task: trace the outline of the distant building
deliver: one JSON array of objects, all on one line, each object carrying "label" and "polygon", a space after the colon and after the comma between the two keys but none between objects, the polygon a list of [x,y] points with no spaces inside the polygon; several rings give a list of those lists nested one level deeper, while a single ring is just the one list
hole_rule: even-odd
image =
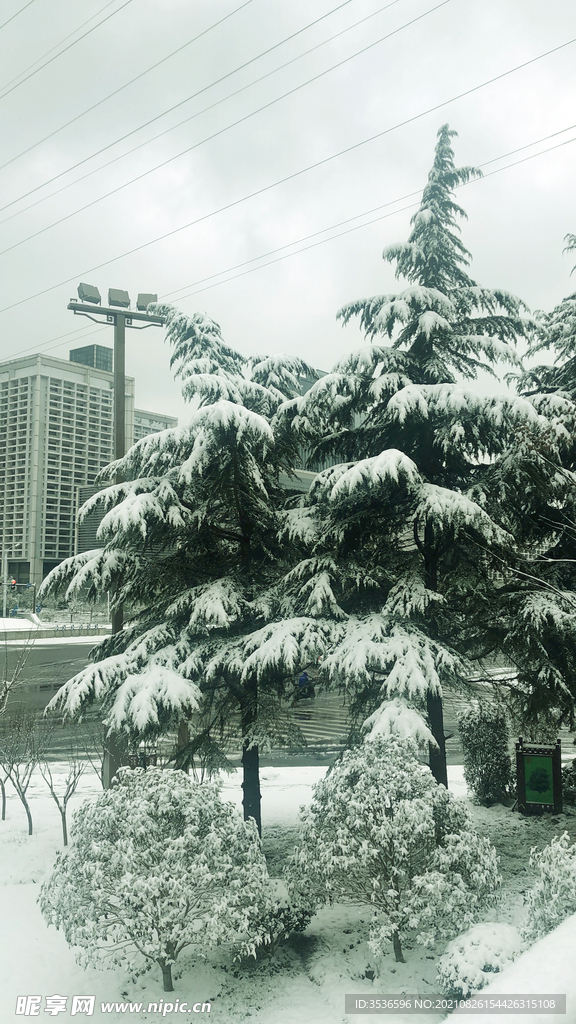
[{"label": "distant building", "polygon": [[89,345],[70,351],[69,354],[70,361],[86,365],[103,370],[109,373],[113,373],[113,349],[98,345]]},{"label": "distant building", "polygon": [[[147,435],[177,426],[178,422],[177,418],[140,410],[134,410],[134,422],[133,439],[134,443]],[[79,553],[97,548],[99,544],[96,536],[98,528],[103,517],[102,510],[98,508],[85,517],[82,523],[77,524],[75,543],[75,553]],[[77,494],[77,508],[79,508],[101,488],[96,486],[79,486]]]},{"label": "distant building", "polygon": [[[113,373],[84,362],[68,361],[42,354],[36,354],[0,363],[0,549],[8,553],[8,572],[20,583],[40,583],[48,571],[74,552],[77,488],[94,484],[97,473],[113,459]],[[126,443],[132,443],[134,416],[134,379],[126,377]]]},{"label": "distant building", "polygon": [[176,417],[135,409],[134,412],[134,430],[133,435],[134,443],[147,435],[178,426],[178,421]]}]

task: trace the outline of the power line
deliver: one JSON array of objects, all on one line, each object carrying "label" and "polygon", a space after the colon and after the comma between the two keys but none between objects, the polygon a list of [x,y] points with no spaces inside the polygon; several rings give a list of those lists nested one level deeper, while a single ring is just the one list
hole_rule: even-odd
[{"label": "power line", "polygon": [[79,26],[44,53],[5,84],[5,89],[27,72],[35,67],[41,61],[69,39],[77,32],[81,30],[86,25],[110,6],[114,4],[117,0],[109,0],[106,4],[93,15],[80,24]]},{"label": "power line", "polygon": [[172,236],[256,197],[311,170],[324,165],[396,130],[446,106],[514,73],[574,43],[576,39],[572,39],[515,67],[427,109],[393,126],[295,172],[206,214],[114,257],[44,289],[0,309],[0,313],[8,311],[36,298],[44,295],[89,274]]},{"label": "power line", "polygon": [[[192,288],[252,263],[315,237],[376,211],[398,203],[422,193],[422,187],[403,196],[323,229],[246,261],[219,273],[207,277],[183,287],[164,294],[161,298],[166,299],[187,288]],[[398,214],[417,207],[419,203],[410,204],[353,227],[348,230],[321,240],[311,245],[287,254],[280,258],[261,265],[222,281],[216,281],[205,288],[200,288],[175,300],[178,302],[222,284],[226,284],[240,277],[264,268],[289,257],[294,256],[309,249],[328,242]],[[538,157],[556,149],[576,141],[576,137],[556,145],[489,172],[480,179],[472,179],[455,187],[459,189],[471,184]],[[499,156],[483,162],[477,166],[484,167],[497,162],[574,128],[576,124],[507,152]],[[54,337],[42,346],[32,346],[26,349],[19,349],[18,355],[61,347],[55,343],[80,332],[76,330]],[[79,334],[78,341],[106,329],[106,325],[83,332]]]},{"label": "power line", "polygon": [[[4,219],[3,223],[27,211],[96,173],[164,136],[264,80],[280,71],[393,6],[402,0],[392,0],[392,2],[356,22],[255,80],[245,85],[162,132],[105,163]],[[232,76],[296,37],[349,4],[352,0],[344,2],[249,60],[129,132],[79,161],[73,165],[1,207],[2,212],[134,135]]]},{"label": "power line", "polygon": [[35,2],[35,0],[29,0],[29,2],[27,3],[14,14],[9,18],[4,23],[0,25],[0,30],[4,28],[20,14]]},{"label": "power line", "polygon": [[39,72],[56,60],[75,45],[117,14],[129,4],[133,0],[126,0],[122,5],[76,39],[58,53],[50,58],[43,64],[12,85],[0,94],[0,100],[2,100]]},{"label": "power line", "polygon": [[[315,242],[293,252],[285,254],[260,266],[251,268],[222,281],[216,281],[201,288],[196,288],[197,284],[201,284],[246,265],[274,254],[308,239],[356,219],[366,216],[373,211],[371,210],[355,216],[330,227],[323,229],[297,241],[293,242],[261,255],[243,263],[184,287],[191,287],[197,290],[177,298],[178,302],[222,284],[226,284],[250,273],[254,272],[328,242],[395,215],[419,206],[419,202],[416,202],[352,227],[329,237]],[[576,141],[575,137],[523,158],[489,172],[482,177],[484,179],[528,161]],[[422,188],[404,196],[375,208],[375,210],[390,206],[421,193]],[[505,157],[537,143],[532,143],[527,146],[517,149],[479,165],[481,167],[505,158]],[[454,187],[458,189],[482,179],[469,179],[471,180]],[[175,294],[171,292],[166,295]],[[556,135],[561,133],[552,133]],[[185,289],[176,289],[180,291]]]},{"label": "power line", "polygon": [[443,0],[439,4],[382,37],[372,42],[355,53],[341,60],[334,65],[265,104],[177,154],[169,158],[90,202],[40,229],[23,239],[0,251],[1,256],[59,225],[146,177],[152,173],[166,166],[182,156],[191,152],[210,141],[222,135],[228,131],[297,92],[353,59],[361,55],[451,2],[451,0]]},{"label": "power line", "polygon": [[[162,298],[169,298],[189,288],[195,288],[199,285],[213,280],[224,275],[282,251],[293,247],[318,236],[383,209],[421,194],[422,189],[420,188],[394,200],[385,203],[343,220],[286,244],[235,265],[224,270],[164,294]],[[576,123],[532,142],[516,148],[508,152],[477,165],[482,168],[540,144],[576,128]],[[528,160],[574,141],[574,139],[570,139],[539,153],[531,155]],[[501,168],[496,171],[490,172],[482,177],[487,177],[507,168]],[[189,296],[180,296],[174,301],[179,301]],[[412,208],[416,204],[412,204],[408,207],[401,208],[404,210]],[[387,216],[391,216],[402,211],[398,210]],[[378,218],[367,223],[371,224],[382,218]],[[515,166],[519,161],[506,166]],[[359,224],[357,229],[367,225]],[[333,239],[329,238],[322,241],[330,241]],[[296,252],[288,254],[296,256]],[[228,282],[224,281],[215,283],[217,284]],[[334,238],[341,237],[335,234]],[[257,266],[254,270],[261,269]],[[304,250],[296,250],[299,252]]]},{"label": "power line", "polygon": [[0,166],[0,171],[44,142],[48,140],[98,107],[164,63],[207,34],[254,1],[252,0],[244,0],[244,3],[197,35],[159,61],[149,67],[129,81],[79,114],[35,143]]}]

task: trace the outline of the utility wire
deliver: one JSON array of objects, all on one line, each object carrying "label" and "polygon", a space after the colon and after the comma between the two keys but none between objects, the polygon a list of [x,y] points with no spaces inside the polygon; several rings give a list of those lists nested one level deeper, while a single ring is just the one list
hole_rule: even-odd
[{"label": "utility wire", "polygon": [[[386,208],[413,197],[422,193],[422,187],[403,196],[357,215],[320,230],[293,242],[270,251],[252,259],[236,265],[226,270],[202,279],[196,282],[164,294],[160,298],[164,299],[173,296],[187,288],[196,288],[197,284],[202,284],[231,271],[245,266],[250,263],[254,262],[293,246],[322,234],[355,220],[366,216],[375,211]],[[418,206],[418,203],[412,203],[407,206],[397,209],[366,222],[355,226],[348,230],[329,237],[304,248],[285,255],[281,259],[296,255],[301,252],[318,245],[323,244],[341,236],[371,225],[377,222]],[[472,179],[454,187],[457,189],[463,188],[476,181],[481,181],[488,177],[492,176],[510,168],[529,161],[563,146],[576,141],[576,137],[557,144],[539,152],[535,153],[489,172],[478,179]],[[566,128],[539,139],[494,158],[477,165],[481,168],[500,161],[508,157],[556,136],[570,130],[576,126],[570,126]],[[224,281],[219,281],[205,288],[201,288],[194,292],[179,297],[176,301],[183,301],[192,295],[206,290],[219,284],[224,284],[248,273],[253,272],[280,260],[275,260],[263,265],[260,267],[255,267],[250,271],[235,276]],[[77,334],[76,330],[56,337],[52,339],[43,346],[33,346],[27,349],[20,349],[17,354],[23,354],[34,351],[45,351],[49,346],[60,347],[52,344],[72,334]],[[81,334],[82,338],[97,333],[105,329],[105,326],[89,330],[85,334]],[[61,283],[66,284],[76,280],[84,274],[80,274]],[[31,295],[28,299],[22,300],[17,306],[36,297]],[[52,288],[45,291],[55,290]]]},{"label": "utility wire", "polygon": [[[395,215],[400,212],[404,212],[419,206],[418,202],[413,203],[354,226],[329,237],[315,242],[289,253],[285,254],[258,266],[247,270],[221,281],[216,281],[211,284],[207,284],[203,287],[199,288],[195,287],[214,278],[230,272],[248,264],[264,258],[269,255],[279,252],[283,249],[292,247],[300,242],[319,234],[322,234],[329,230],[340,225],[334,225],[330,228],[324,229],[295,242],[293,242],[248,261],[209,277],[202,279],[195,283],[184,287],[193,287],[195,290],[179,297],[176,301],[180,302],[194,295],[198,294],[222,284],[226,284],[250,273],[259,270],[286,259],[328,242]],[[576,136],[550,147],[542,151],[523,158],[489,172],[482,177],[486,178],[528,161],[571,143],[576,142]],[[375,208],[378,209],[393,205],[405,199],[421,193],[420,189],[405,196]],[[371,211],[366,211],[365,213],[341,222],[340,224],[346,223],[359,217],[367,216]],[[482,179],[473,179],[460,185],[455,186],[456,190],[466,185]],[[491,163],[498,159],[502,159],[505,157],[500,157],[485,163]],[[175,294],[171,292],[166,294],[170,295]],[[487,164],[481,164],[480,167]]]},{"label": "utility wire", "polygon": [[66,42],[74,35],[102,13],[106,9],[114,4],[117,0],[108,0],[108,2],[93,15],[74,29],[74,30],[44,53],[5,84],[2,88],[6,88],[16,81],[27,72],[31,70],[46,57],[48,56],[61,45]]},{"label": "utility wire", "polygon": [[[162,298],[168,298],[172,296],[177,296],[179,292],[185,291],[189,288],[195,289],[199,286],[212,281],[224,275],[247,266],[250,264],[305,242],[357,220],[368,216],[373,213],[397,204],[422,193],[421,188],[403,196],[343,220],[286,244],[230,267],[223,271],[213,274],[194,282],[181,287],[163,295]],[[477,165],[479,169],[482,168],[540,144],[576,128],[576,123],[561,130],[557,131],[523,146],[514,149],[506,153]],[[532,159],[536,157],[574,141],[574,139],[570,139],[530,156],[525,159]],[[487,174],[483,175],[484,178],[519,163],[524,162],[524,160],[520,160],[508,165],[504,168],[500,168]],[[385,218],[381,217],[355,226],[352,230],[356,230]],[[410,206],[404,207],[400,210],[396,210],[385,216],[392,216],[399,212],[412,208],[419,204],[410,204]],[[340,232],[342,233],[330,237],[317,244],[322,244],[348,232]],[[300,249],[292,253],[288,253],[286,257],[293,255],[306,250]],[[180,296],[174,301],[179,301],[189,297],[189,295]],[[228,283],[226,281],[216,281],[216,284]],[[261,267],[256,267],[252,269],[257,271]],[[198,291],[208,290],[202,288]],[[197,294],[196,290],[195,292],[189,294]],[[270,264],[265,264],[262,266],[267,266]],[[216,285],[210,285],[211,288]],[[226,279],[233,280],[236,278]]]},{"label": "utility wire", "polygon": [[42,143],[48,140],[98,107],[164,63],[207,34],[254,1],[246,0],[241,5],[175,50],[106,96],[52,132],[0,166],[0,171],[25,155]]},{"label": "utility wire", "polygon": [[[94,174],[155,141],[185,124],[282,70],[349,31],[353,29],[393,6],[401,0],[392,0],[392,2],[363,18],[299,55],[231,93],[198,112],[107,162],[4,219],[3,223],[25,212]],[[122,142],[214,87],[296,37],[349,4],[352,0],[346,0],[342,4],[267,49],[208,85],[194,93],[97,151],[1,207],[2,212]]]},{"label": "utility wire", "polygon": [[[297,178],[311,170],[323,166],[344,155],[353,152],[366,145],[391,133],[399,128],[415,122],[419,119],[506,77],[576,42],[576,37],[515,67],[427,109],[361,141],[256,190],[244,196],[150,240],[82,272],[83,276],[164,240],[222,213],[227,211],[280,185]],[[0,313],[16,307],[31,299],[39,297],[75,279],[69,278],[0,309]]]},{"label": "utility wire", "polygon": [[9,18],[4,23],[0,25],[0,30],[4,28],[20,14],[35,2],[35,0],[29,0],[29,2],[27,3],[14,14]]},{"label": "utility wire", "polygon": [[23,239],[0,251],[0,255],[5,254],[100,203],[105,199],[119,192],[194,150],[220,136],[235,127],[297,92],[353,59],[361,55],[451,2],[451,0],[444,0],[439,4],[382,37],[372,42],[355,53],[341,60],[334,65],[265,104],[177,154],[163,161],[103,195],[40,229]]},{"label": "utility wire", "polygon": [[57,59],[100,26],[113,17],[132,2],[132,0],[126,0],[123,4],[104,18],[99,22],[61,50],[61,51],[50,58],[42,65],[29,73],[8,88],[2,93],[0,93],[0,101],[9,95],[23,84]]}]

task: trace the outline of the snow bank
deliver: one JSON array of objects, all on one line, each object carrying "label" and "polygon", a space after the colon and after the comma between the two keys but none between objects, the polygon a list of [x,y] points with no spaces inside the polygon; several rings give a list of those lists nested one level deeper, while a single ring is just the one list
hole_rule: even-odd
[{"label": "snow bank", "polygon": [[[561,1019],[567,1024],[576,1023],[576,975],[575,964],[576,942],[576,914],[565,920],[559,927],[538,941],[512,964],[499,974],[491,984],[482,989],[481,996],[485,997],[503,994],[532,995],[566,994],[566,1015],[539,1013],[521,1015],[522,1024],[553,1024]],[[488,1013],[481,1016],[482,1024],[501,1024],[505,1018],[502,1013]],[[463,1016],[457,1013],[447,1016],[446,1021]]]}]

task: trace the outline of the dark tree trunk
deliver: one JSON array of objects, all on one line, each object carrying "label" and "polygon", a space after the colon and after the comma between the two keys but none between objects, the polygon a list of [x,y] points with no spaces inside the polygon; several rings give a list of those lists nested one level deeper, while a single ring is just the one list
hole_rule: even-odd
[{"label": "dark tree trunk", "polygon": [[401,943],[399,936],[398,931],[393,932],[393,946],[395,957],[396,962],[406,963],[402,950]]},{"label": "dark tree trunk", "polygon": [[[190,745],[190,734],[189,725],[186,719],[181,719],[179,724],[177,738],[177,751],[183,751]],[[190,768],[188,760],[182,760],[182,763],[178,762],[178,766],[189,775]]]},{"label": "dark tree trunk", "polygon": [[243,780],[242,784],[243,794],[243,812],[244,820],[248,820],[250,817],[254,818],[260,837],[262,832],[261,821],[261,795],[259,777],[259,751],[257,746],[248,747],[243,745],[242,756]]},{"label": "dark tree trunk", "polygon": [[[437,782],[448,788],[447,769],[443,716],[442,698],[428,690],[426,697],[428,717],[431,731],[438,746],[429,745],[429,765],[433,776]],[[426,586],[429,590],[438,591],[438,571],[439,555],[436,545],[432,520],[427,520],[424,527],[424,543],[418,541],[417,531],[415,527],[415,537],[417,545],[423,557],[424,565]],[[433,624],[433,634],[435,629]]]},{"label": "dark tree trunk", "polygon": [[1,802],[1,820],[4,821],[6,817],[6,792],[4,780],[0,780]]},{"label": "dark tree trunk", "polygon": [[159,961],[160,966],[162,971],[163,981],[163,990],[166,992],[170,992],[174,991],[172,977],[171,964],[167,964],[163,961]]},{"label": "dark tree trunk", "polygon": [[429,743],[429,765],[433,776],[437,782],[448,788],[446,753],[444,732],[442,698],[428,691],[427,696],[427,710],[431,731],[438,744],[438,748]]},{"label": "dark tree trunk", "polygon": [[243,794],[243,810],[244,820],[248,820],[251,816],[255,820],[259,835],[261,835],[261,796],[259,776],[259,751],[257,746],[249,746],[249,739],[252,729],[257,717],[257,709],[258,691],[257,684],[254,679],[246,687],[244,693],[244,704],[241,715],[243,744],[242,755],[243,780],[242,784]]}]

